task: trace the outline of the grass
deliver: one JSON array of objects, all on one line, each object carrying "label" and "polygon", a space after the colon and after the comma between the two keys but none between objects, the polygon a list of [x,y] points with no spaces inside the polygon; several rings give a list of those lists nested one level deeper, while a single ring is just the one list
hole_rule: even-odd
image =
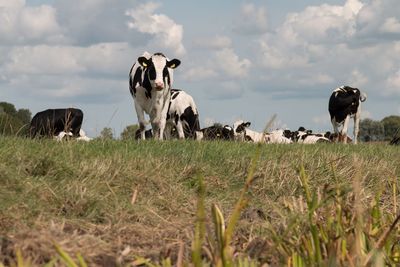
[{"label": "grass", "polygon": [[[21,252],[23,258],[34,266],[41,266],[48,262],[61,263],[56,246],[79,263],[77,255],[81,255],[88,266],[130,266],[139,261],[155,264],[191,260],[192,241],[202,248],[195,257],[204,259],[202,264],[211,263],[216,244],[211,207],[215,205],[228,225],[251,168],[250,164],[258,145],[232,142],[156,141],[135,142],[121,141],[67,142],[57,143],[51,140],[32,140],[20,138],[0,137],[0,261],[7,265],[17,262],[17,251]],[[379,240],[395,221],[398,210],[398,182],[400,175],[400,151],[398,147],[379,144],[341,145],[324,144],[316,145],[263,145],[260,150],[260,157],[254,170],[253,181],[246,190],[247,205],[242,207],[240,217],[229,229],[236,228],[228,241],[233,251],[235,266],[249,266],[255,262],[272,266],[348,266],[371,265],[380,260],[393,265],[400,248],[396,242],[400,236],[397,223],[379,245]],[[199,175],[203,177],[204,189],[201,205],[197,194],[200,183]],[[204,226],[195,226],[199,215],[205,222]]]}]

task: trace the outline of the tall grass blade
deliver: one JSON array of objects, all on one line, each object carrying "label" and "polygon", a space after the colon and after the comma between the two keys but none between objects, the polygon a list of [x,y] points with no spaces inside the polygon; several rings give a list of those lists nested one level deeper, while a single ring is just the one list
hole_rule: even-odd
[{"label": "tall grass blade", "polygon": [[61,249],[61,248],[58,244],[54,244],[56,250],[59,255],[64,263],[69,267],[78,267],[78,266],[68,254],[69,253],[67,253]]},{"label": "tall grass blade", "polygon": [[192,259],[194,266],[198,267],[202,267],[202,257],[201,259],[202,251],[202,245],[204,241],[205,235],[205,188],[202,175],[198,175],[199,186],[198,187],[198,195],[197,212],[195,228],[195,234],[194,239],[192,245]]}]

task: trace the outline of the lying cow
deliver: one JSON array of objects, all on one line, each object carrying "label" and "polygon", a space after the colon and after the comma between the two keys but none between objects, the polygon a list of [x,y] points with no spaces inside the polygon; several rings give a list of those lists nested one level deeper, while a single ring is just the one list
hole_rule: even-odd
[{"label": "lying cow", "polygon": [[163,139],[167,116],[168,109],[171,98],[171,90],[173,82],[173,69],[177,68],[180,64],[180,60],[176,59],[170,60],[162,53],[156,53],[152,55],[146,52],[143,55],[137,58],[130,71],[129,78],[129,84],[130,92],[133,97],[141,134],[141,139],[145,139],[145,128],[146,124],[144,112],[150,116],[150,121],[155,139]]},{"label": "lying cow", "polygon": [[81,126],[83,119],[83,114],[82,110],[74,108],[67,108],[65,109],[49,109],[39,112],[35,114],[31,121],[30,126],[29,133],[32,138],[39,136],[45,136],[49,137],[58,136],[61,132],[70,133],[75,137],[80,137]]},{"label": "lying cow", "polygon": [[266,138],[265,134],[261,133],[248,129],[248,128],[251,124],[251,122],[245,122],[242,120],[238,120],[233,124],[233,128],[235,140],[240,141],[247,141],[259,143],[265,143],[267,139]]},{"label": "lying cow", "polygon": [[218,124],[215,124],[215,125],[201,129],[201,130],[196,132],[196,140],[234,140],[234,133],[233,128],[227,125],[223,126]]},{"label": "lying cow", "polygon": [[329,138],[326,134],[317,133],[313,133],[312,130],[307,130],[303,127],[299,127],[299,129],[298,130],[291,133],[291,139],[295,142],[305,144],[325,143],[327,143],[331,142]]},{"label": "lying cow", "polygon": [[[359,89],[346,86],[341,86],[333,91],[330,98],[328,108],[330,115],[334,133],[339,134],[339,142],[348,143],[346,138],[350,118],[353,117],[354,119],[354,144],[357,144],[357,140],[359,129],[359,124],[361,112],[361,105],[360,103],[365,101],[367,97],[365,93],[361,93]],[[339,131],[339,127],[343,124],[341,131]]]},{"label": "lying cow", "polygon": [[293,142],[290,138],[287,137],[288,131],[289,130],[277,129],[279,130],[275,130],[266,134],[267,142],[267,143],[276,144],[289,144]]}]

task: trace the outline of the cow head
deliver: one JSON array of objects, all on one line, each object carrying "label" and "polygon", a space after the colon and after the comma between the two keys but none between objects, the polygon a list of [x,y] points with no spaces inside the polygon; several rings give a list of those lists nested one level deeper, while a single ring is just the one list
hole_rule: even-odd
[{"label": "cow head", "polygon": [[168,60],[162,53],[155,53],[152,57],[148,58],[142,56],[137,59],[139,63],[145,70],[145,74],[149,80],[152,88],[158,91],[165,89],[167,85],[170,89],[172,81],[172,70],[179,66],[181,62],[177,59]]},{"label": "cow head", "polygon": [[238,120],[240,121],[236,121],[233,125],[233,128],[234,136],[236,140],[244,141],[246,134],[246,128],[248,128],[251,124],[251,122],[245,122],[242,120]]}]

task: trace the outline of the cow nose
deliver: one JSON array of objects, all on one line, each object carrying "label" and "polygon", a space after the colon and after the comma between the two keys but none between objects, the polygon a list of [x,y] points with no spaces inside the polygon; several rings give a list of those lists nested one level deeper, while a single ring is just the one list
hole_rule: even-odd
[{"label": "cow nose", "polygon": [[162,82],[157,82],[155,83],[156,89],[158,89],[160,90],[164,88],[164,83]]}]

